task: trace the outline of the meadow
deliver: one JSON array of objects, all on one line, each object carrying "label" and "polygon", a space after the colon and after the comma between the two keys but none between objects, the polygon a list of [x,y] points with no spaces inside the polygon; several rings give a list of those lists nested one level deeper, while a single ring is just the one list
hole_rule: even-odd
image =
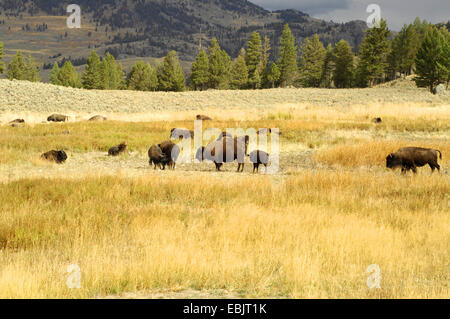
[{"label": "meadow", "polygon": [[[86,122],[89,114],[82,103],[78,111],[72,108],[62,109],[74,116],[68,123],[41,124],[55,102],[44,110],[37,106],[28,112],[27,124],[13,128],[6,122],[21,115],[23,105],[33,104],[22,91],[22,97],[7,90],[0,131],[0,298],[169,298],[173,297],[376,298],[448,298],[450,294],[450,206],[450,111],[448,95],[438,98],[417,89],[408,101],[411,89],[399,90],[398,100],[389,97],[390,88],[369,90],[316,91],[317,100],[310,103],[290,101],[270,107],[259,104],[260,99],[280,99],[286,91],[241,92],[243,107],[221,108],[218,101],[232,104],[232,92],[212,92],[166,95],[170,105],[182,104],[182,99],[196,101],[191,109],[163,108],[163,95],[134,93],[121,92],[139,105],[145,98],[155,111],[126,112],[126,108],[116,113],[93,106],[112,120],[99,123]],[[243,173],[235,173],[237,164],[226,164],[223,172],[216,172],[212,163],[178,165],[175,171],[154,170],[148,164],[147,150],[151,145],[168,139],[172,127],[192,128],[197,113],[209,114],[215,120],[203,123],[203,128],[280,128],[280,171],[275,175],[253,174],[248,163]],[[440,173],[431,174],[429,167],[420,168],[418,174],[404,176],[385,167],[385,156],[403,146],[422,146],[440,149],[443,154]],[[63,166],[44,162],[39,157],[45,150],[64,148],[70,157]],[[67,266],[77,264],[81,272],[80,289],[69,289]],[[123,141],[128,141],[129,153],[114,159],[106,156],[108,148]],[[380,288],[369,289],[367,282],[372,273],[366,271],[370,265],[378,265],[381,271]],[[339,103],[329,106],[327,101],[354,94],[355,104]],[[286,90],[311,99],[315,90]],[[117,93],[88,92],[99,97],[104,94],[103,104]],[[367,94],[371,99],[364,105],[356,98]],[[379,125],[370,121],[377,115],[384,120]]]}]

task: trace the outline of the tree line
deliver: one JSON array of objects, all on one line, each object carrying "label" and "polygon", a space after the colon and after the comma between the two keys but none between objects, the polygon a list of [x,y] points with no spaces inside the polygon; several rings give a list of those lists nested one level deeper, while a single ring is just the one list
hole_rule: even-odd
[{"label": "tree line", "polygon": [[[121,64],[116,62],[114,56],[107,52],[104,57],[100,57],[93,50],[88,58],[84,72],[81,76],[68,59],[62,67],[55,61],[51,72],[50,83],[58,85],[89,89],[124,89],[146,91],[173,91],[219,89],[255,89],[293,86],[297,87],[336,88],[368,87],[403,76],[416,73],[415,82],[419,87],[428,87],[432,92],[439,83],[448,83],[450,79],[450,59],[449,44],[450,34],[445,25],[439,28],[417,18],[412,24],[404,25],[400,32],[392,39],[385,20],[381,20],[380,25],[367,30],[357,54],[344,39],[334,45],[330,44],[325,48],[318,35],[305,39],[298,48],[295,39],[288,24],[284,26],[279,46],[278,59],[271,61],[271,44],[268,37],[261,38],[259,32],[253,32],[248,40],[246,48],[242,48],[234,60],[221,48],[217,39],[213,38],[208,48],[203,48],[200,43],[198,56],[192,64],[189,87],[176,52],[170,51],[161,64],[156,66],[140,61],[133,66],[127,75]],[[39,70],[31,56],[27,59],[18,51],[8,66],[8,78],[33,81],[39,81]],[[5,66],[1,59],[3,55],[3,46],[0,42],[0,72],[4,72]]]}]

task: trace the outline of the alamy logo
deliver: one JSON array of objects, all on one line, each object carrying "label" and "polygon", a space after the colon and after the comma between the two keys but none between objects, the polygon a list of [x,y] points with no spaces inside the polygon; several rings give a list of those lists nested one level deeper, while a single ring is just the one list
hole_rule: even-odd
[{"label": "alamy logo", "polygon": [[72,264],[67,267],[67,273],[69,273],[70,274],[66,281],[66,284],[69,289],[77,289],[81,288],[81,271],[80,267],[76,264]]},{"label": "alamy logo", "polygon": [[70,4],[67,8],[66,12],[71,14],[67,19],[67,27],[72,29],[75,28],[81,28],[81,9],[79,5],[75,4]]},{"label": "alamy logo", "polygon": [[367,24],[368,28],[374,28],[372,27],[378,28],[380,27],[381,17],[381,9],[379,5],[375,4],[369,4],[366,10],[367,13],[371,13],[367,19]]},{"label": "alamy logo", "polygon": [[370,273],[372,274],[368,277],[366,282],[369,289],[380,288],[381,288],[381,270],[379,266],[375,264],[369,265],[366,271],[366,273]]}]

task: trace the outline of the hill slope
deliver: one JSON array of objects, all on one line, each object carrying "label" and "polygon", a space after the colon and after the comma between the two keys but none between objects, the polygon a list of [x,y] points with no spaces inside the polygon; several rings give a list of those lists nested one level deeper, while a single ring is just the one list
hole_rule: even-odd
[{"label": "hill slope", "polygon": [[361,20],[342,24],[322,21],[296,10],[287,10],[270,12],[245,0],[142,0],[138,1],[124,0],[107,0],[103,1],[77,0],[82,9],[82,29],[78,30],[66,28],[65,21],[68,15],[64,10],[71,1],[47,0],[2,0],[0,4],[0,41],[4,41],[10,55],[12,50],[23,49],[35,54],[40,62],[52,64],[55,55],[78,57],[86,57],[89,51],[95,47],[102,54],[106,49],[118,56],[123,55],[150,57],[161,57],[173,49],[178,51],[182,60],[191,61],[195,58],[201,38],[205,47],[213,37],[217,38],[223,47],[233,56],[244,46],[251,32],[257,31],[270,37],[273,46],[278,45],[283,25],[289,23],[298,41],[317,33],[325,44],[345,38],[354,48],[361,42],[366,25]]}]

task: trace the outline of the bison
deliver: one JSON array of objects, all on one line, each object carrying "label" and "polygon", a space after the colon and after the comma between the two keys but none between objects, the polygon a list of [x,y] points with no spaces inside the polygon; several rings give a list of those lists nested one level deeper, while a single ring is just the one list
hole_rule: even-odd
[{"label": "bison", "polygon": [[106,121],[107,119],[106,117],[98,115],[92,117],[87,121]]},{"label": "bison", "polygon": [[265,168],[267,172],[267,165],[269,161],[269,154],[263,151],[257,150],[254,151],[249,154],[250,163],[251,161],[253,164],[253,173],[255,173],[255,168],[257,172],[259,171],[259,167],[262,163],[265,167]]},{"label": "bison", "polygon": [[150,165],[154,164],[154,170],[158,167],[163,170],[164,170],[166,165],[170,163],[171,159],[170,157],[166,156],[158,145],[152,145],[149,150],[148,153],[149,159],[149,163]]},{"label": "bison", "polygon": [[58,114],[51,114],[47,119],[47,121],[52,122],[64,122],[68,121],[69,117],[64,115]]},{"label": "bison", "polygon": [[108,152],[108,155],[111,156],[117,156],[126,151],[127,149],[127,143],[125,142],[122,143],[116,146],[110,148]]},{"label": "bison", "polygon": [[211,120],[213,120],[209,117],[204,115],[197,115],[196,118],[198,120],[204,121]]},{"label": "bison", "polygon": [[169,159],[169,163],[168,164],[170,169],[174,170],[176,165],[176,160],[177,162],[180,152],[180,147],[171,141],[169,140],[157,145],[159,146],[163,154]]},{"label": "bison", "polygon": [[438,150],[416,147],[407,147],[403,148],[400,148],[397,152],[389,154],[386,158],[386,167],[393,169],[397,167],[401,167],[402,173],[406,173],[408,170],[412,170],[415,174],[417,171],[417,167],[421,167],[428,164],[433,173],[436,167],[440,171],[440,166],[438,163],[438,153],[440,154],[439,158],[442,159],[442,153]]},{"label": "bison", "polygon": [[180,128],[173,128],[171,131],[170,138],[173,139],[181,139],[185,138],[187,139],[192,138],[193,140],[194,136],[194,131]]},{"label": "bison", "polygon": [[25,123],[25,120],[23,119],[16,119],[8,123],[11,124],[20,124]]},{"label": "bison", "polygon": [[377,118],[373,118],[372,121],[371,119],[372,123],[378,124],[382,123],[382,119],[379,117],[375,117]]},{"label": "bison", "polygon": [[196,159],[201,162],[206,159],[214,162],[218,172],[224,163],[233,162],[236,160],[238,161],[238,167],[237,172],[242,172],[244,168],[244,161],[247,154],[247,150],[249,141],[249,136],[244,136],[232,138],[226,136],[219,140],[214,141],[210,143],[205,147],[199,148],[196,153]]},{"label": "bison", "polygon": [[57,150],[52,150],[50,151],[45,153],[41,155],[41,158],[46,160],[55,162],[59,164],[61,164],[65,162],[67,158],[67,154],[62,150],[56,151]]}]

